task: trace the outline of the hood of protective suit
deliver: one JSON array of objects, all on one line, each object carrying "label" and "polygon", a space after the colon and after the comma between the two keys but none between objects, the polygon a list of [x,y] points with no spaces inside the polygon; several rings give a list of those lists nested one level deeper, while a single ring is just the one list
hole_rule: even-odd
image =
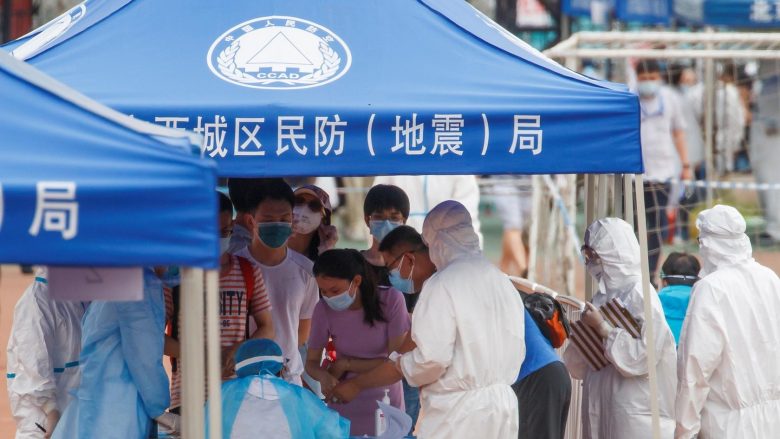
[{"label": "hood of protective suit", "polygon": [[599,290],[597,294],[606,294],[608,300],[641,284],[641,268],[640,247],[632,227],[627,222],[617,218],[604,218],[596,221],[589,226],[585,235],[585,244],[593,249],[598,255],[602,265],[596,269],[588,266],[588,271],[593,274],[599,285]]},{"label": "hood of protective suit", "polygon": [[746,222],[740,213],[733,206],[717,205],[712,208],[702,211],[697,217],[697,227],[700,233],[700,256],[702,260],[702,269],[699,277],[703,277],[723,267],[742,263],[752,259],[752,248],[749,238],[745,233],[746,229]]},{"label": "hood of protective suit", "polygon": [[481,255],[479,238],[472,225],[472,219],[470,213],[460,202],[449,200],[439,204],[429,213],[424,222],[422,235],[429,248],[429,254],[432,262],[440,271],[458,258]]}]

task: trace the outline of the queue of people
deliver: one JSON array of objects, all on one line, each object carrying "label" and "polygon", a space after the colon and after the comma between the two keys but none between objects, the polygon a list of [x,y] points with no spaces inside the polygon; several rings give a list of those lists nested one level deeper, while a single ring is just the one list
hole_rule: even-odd
[{"label": "queue of people", "polygon": [[[283,179],[231,179],[228,197],[220,193],[220,297],[223,426],[223,438],[251,437],[261,428],[265,437],[334,438],[377,434],[376,403],[387,395],[390,404],[416,420],[415,434],[422,438],[563,438],[569,410],[582,410],[584,438],[648,437],[651,427],[647,350],[655,351],[662,438],[723,437],[769,437],[780,428],[780,356],[780,326],[772,317],[780,311],[780,279],[753,260],[744,220],[735,209],[720,205],[699,214],[702,271],[693,255],[675,255],[662,266],[663,291],[651,296],[652,322],[645,322],[639,245],[633,227],[618,218],[599,219],[587,229],[583,251],[587,270],[600,287],[581,319],[601,336],[608,365],[596,371],[571,344],[560,357],[535,321],[509,278],[482,255],[479,235],[469,209],[456,201],[444,201],[431,209],[419,230],[405,224],[411,215],[407,193],[393,185],[376,185],[367,195],[364,206],[365,222],[374,240],[369,250],[335,249],[338,233],[330,222],[332,211],[327,193],[312,185],[293,190]],[[180,395],[178,284],[175,268],[145,269],[143,301],[60,304],[47,296],[45,272],[41,272],[16,309],[36,319],[16,318],[9,346],[9,395],[18,426],[17,438],[147,438],[154,428],[178,432]],[[617,297],[642,328],[638,339],[606,320],[595,308]],[[571,377],[584,381],[583,407],[570,407]],[[171,357],[174,374],[169,387],[162,356]],[[27,366],[25,352],[34,347],[37,367]],[[652,323],[656,345],[647,346],[645,332]]]}]

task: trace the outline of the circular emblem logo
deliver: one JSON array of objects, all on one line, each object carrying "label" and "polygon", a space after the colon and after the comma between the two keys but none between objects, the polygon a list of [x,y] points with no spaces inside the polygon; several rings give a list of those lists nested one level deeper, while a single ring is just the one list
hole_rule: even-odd
[{"label": "circular emblem logo", "polygon": [[261,89],[297,89],[315,87],[335,81],[345,74],[351,66],[351,53],[344,41],[328,29],[310,21],[294,17],[278,16],[270,16],[256,18],[237,25],[223,34],[212,45],[206,58],[210,69],[218,77],[226,81],[243,86]]}]

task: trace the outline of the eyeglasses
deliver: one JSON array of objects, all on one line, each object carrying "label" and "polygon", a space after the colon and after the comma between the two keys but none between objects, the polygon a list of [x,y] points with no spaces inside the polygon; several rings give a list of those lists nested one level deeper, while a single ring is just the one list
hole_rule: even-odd
[{"label": "eyeglasses", "polygon": [[600,261],[600,258],[596,251],[589,246],[583,245],[581,248],[581,254],[586,264],[596,263],[596,262]]},{"label": "eyeglasses", "polygon": [[308,207],[311,211],[316,212],[320,212],[324,213],[324,208],[321,202],[317,200],[308,200],[303,197],[295,197],[295,205],[298,206],[302,205]]},{"label": "eyeglasses", "polygon": [[395,213],[390,215],[382,214],[373,214],[369,217],[371,221],[385,221],[385,220],[393,222],[397,222],[401,223],[405,220],[401,213]]}]

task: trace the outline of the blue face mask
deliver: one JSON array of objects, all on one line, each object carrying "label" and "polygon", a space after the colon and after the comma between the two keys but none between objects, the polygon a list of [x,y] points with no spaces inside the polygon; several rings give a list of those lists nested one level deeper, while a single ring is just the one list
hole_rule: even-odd
[{"label": "blue face mask", "polygon": [[652,97],[657,94],[661,87],[661,80],[654,80],[652,81],[642,81],[638,82],[637,86],[637,90],[640,96],[645,97]]},{"label": "blue face mask", "polygon": [[413,272],[414,268],[414,263],[412,263],[411,271],[409,277],[405,279],[401,277],[400,268],[403,262],[405,255],[403,255],[399,263],[398,267],[394,269],[389,272],[389,280],[392,286],[405,294],[415,294],[414,283],[412,277]]},{"label": "blue face mask", "polygon": [[381,221],[377,220],[371,220],[369,223],[370,231],[371,235],[378,241],[376,242],[381,242],[391,231],[403,224],[402,222],[397,222],[386,220]]},{"label": "blue face mask", "polygon": [[284,246],[292,232],[292,227],[291,223],[283,222],[271,222],[267,223],[260,223],[258,226],[258,234],[261,241],[267,246],[274,249]]},{"label": "blue face mask", "polygon": [[350,285],[346,291],[342,293],[332,297],[328,297],[324,295],[322,297],[328,306],[335,311],[343,311],[349,308],[354,303],[356,296],[351,294],[352,284],[350,281]]}]

